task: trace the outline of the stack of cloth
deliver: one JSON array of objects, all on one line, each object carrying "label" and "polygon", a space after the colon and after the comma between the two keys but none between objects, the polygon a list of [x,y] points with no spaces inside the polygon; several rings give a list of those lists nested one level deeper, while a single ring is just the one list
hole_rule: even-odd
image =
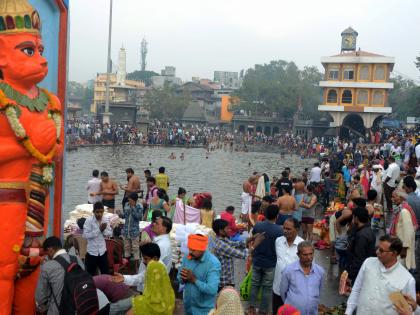
[{"label": "stack of cloth", "polygon": [[[69,214],[69,219],[66,220],[64,224],[64,235],[73,234],[79,229],[77,225],[77,220],[80,218],[88,218],[93,216],[93,204],[82,204],[76,206],[75,210],[71,211]],[[105,207],[104,216],[105,221],[110,223],[111,227],[114,228],[120,224],[124,224],[124,220],[120,219],[118,215],[111,213],[107,212],[107,207]]]},{"label": "stack of cloth", "polygon": [[[177,269],[181,264],[183,256],[188,253],[187,241],[189,234],[200,234],[209,236],[209,240],[214,237],[214,232],[209,228],[199,224],[195,223],[189,223],[185,225],[179,224],[174,224],[171,233],[170,231],[170,236],[172,247],[172,261]],[[209,243],[209,250],[210,248],[211,240]]]}]

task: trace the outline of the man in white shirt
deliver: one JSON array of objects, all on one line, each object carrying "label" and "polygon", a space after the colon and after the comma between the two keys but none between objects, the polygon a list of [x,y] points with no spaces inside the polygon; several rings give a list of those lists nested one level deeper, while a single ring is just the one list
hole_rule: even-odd
[{"label": "man in white shirt", "polygon": [[299,227],[300,227],[299,221],[294,218],[288,218],[284,223],[283,228],[284,236],[278,237],[275,242],[275,245],[277,260],[274,279],[273,284],[273,314],[277,314],[277,309],[285,303],[282,300],[280,294],[280,285],[282,274],[283,269],[289,264],[298,260],[297,252],[298,244],[304,241],[301,237],[298,236]]},{"label": "man in white shirt", "polygon": [[314,167],[311,169],[310,174],[309,182],[315,184],[315,185],[320,183],[321,181],[321,171],[322,171],[318,162],[316,162],[315,164],[314,162]]},{"label": "man in white shirt", "polygon": [[156,235],[152,241],[159,246],[161,255],[160,259],[166,267],[168,274],[169,274],[172,267],[172,249],[169,234],[172,229],[172,222],[170,218],[165,217],[161,217],[156,219],[152,226],[152,230]]},{"label": "man in white shirt", "polygon": [[109,222],[103,217],[104,209],[102,202],[96,202],[93,207],[94,216],[86,219],[83,230],[83,236],[87,241],[87,251],[85,261],[86,271],[93,276],[96,274],[96,268],[100,269],[101,274],[109,274],[108,256],[107,253],[105,238],[110,238],[112,235],[112,229]]},{"label": "man in white shirt", "polygon": [[396,181],[400,178],[400,168],[397,163],[396,165],[395,158],[391,156],[388,160],[389,160],[390,163],[385,173],[384,188],[384,193],[386,200],[386,204],[388,211],[392,211],[392,193],[395,189],[397,185]]},{"label": "man in white shirt", "polygon": [[415,147],[415,152],[419,166],[420,164],[420,137]]},{"label": "man in white shirt", "polygon": [[330,164],[328,158],[323,158],[322,161],[320,168],[321,167],[322,174],[329,173],[330,171]]},{"label": "man in white shirt", "polygon": [[92,179],[89,180],[87,184],[86,188],[88,195],[88,202],[89,204],[93,204],[99,201],[102,201],[102,196],[100,195],[93,195],[93,196],[90,194],[97,193],[100,191],[100,187],[101,181],[99,178],[99,170],[95,169],[92,173]]},{"label": "man in white shirt", "polygon": [[415,281],[413,277],[398,261],[398,257],[403,249],[403,244],[399,238],[388,235],[384,235],[379,240],[379,245],[377,251],[377,257],[367,258],[363,264],[353,285],[351,294],[347,302],[346,315],[352,315],[357,307],[357,315],[369,315],[373,314],[390,315],[398,314],[397,313],[389,297],[390,293],[399,292],[409,295],[414,299],[416,298]]},{"label": "man in white shirt", "polygon": [[[159,253],[158,260],[162,262],[165,266],[169,275],[172,265],[172,251],[170,239],[169,234],[172,228],[172,222],[169,218],[165,217],[159,217],[153,223],[152,230],[156,235],[153,240],[153,244],[158,245]],[[137,289],[140,293],[143,289],[144,279],[145,270],[146,272],[147,263],[144,263],[144,255],[147,255],[151,253],[144,254],[142,251],[143,262],[140,266],[137,275],[129,276],[124,276],[124,283],[130,286],[137,286]],[[143,248],[143,246],[150,243],[147,243],[140,247],[140,250],[146,251],[151,249],[148,247]],[[154,256],[148,256],[153,258]]]}]

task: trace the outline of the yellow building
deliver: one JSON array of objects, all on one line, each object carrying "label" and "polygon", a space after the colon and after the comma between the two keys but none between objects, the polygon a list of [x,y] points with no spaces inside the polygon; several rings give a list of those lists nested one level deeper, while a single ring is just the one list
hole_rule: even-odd
[{"label": "yellow building", "polygon": [[393,88],[393,84],[389,79],[394,65],[395,59],[393,58],[356,49],[357,32],[350,27],[341,33],[342,38],[341,53],[337,55],[321,58],[321,62],[325,69],[325,76],[323,81],[320,81],[319,86],[323,88],[323,103],[317,107],[319,111],[328,112],[333,119],[335,127],[345,127],[350,130],[361,132],[365,128],[371,128],[376,118],[392,113],[392,108],[388,106],[388,91]]},{"label": "yellow building", "polygon": [[[121,46],[118,57],[118,69],[116,73],[110,73],[109,102],[113,104],[130,104],[132,108],[138,103],[138,98],[141,98],[144,94],[146,90],[144,82],[129,80],[126,79],[126,50]],[[94,96],[93,103],[91,107],[91,112],[96,113],[103,112],[103,108],[106,100],[106,91],[107,73],[98,73],[94,85]]]},{"label": "yellow building", "polygon": [[[110,73],[110,103],[115,103],[128,102],[134,97],[141,97],[145,93],[146,89],[144,82],[129,80],[125,79],[124,84],[117,83],[117,73]],[[96,113],[99,107],[105,103],[106,95],[106,73],[98,73],[94,83],[94,97],[93,102],[91,108],[91,112]]]}]

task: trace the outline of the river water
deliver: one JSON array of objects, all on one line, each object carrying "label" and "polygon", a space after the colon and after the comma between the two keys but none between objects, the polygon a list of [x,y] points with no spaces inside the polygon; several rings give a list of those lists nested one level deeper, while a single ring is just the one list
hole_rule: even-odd
[{"label": "river water", "polygon": [[[87,202],[86,184],[91,177],[92,169],[108,172],[111,178],[122,184],[126,183],[125,169],[131,166],[142,181],[142,189],[146,190],[143,170],[150,169],[154,175],[158,172],[158,168],[164,166],[170,179],[169,196],[175,195],[179,187],[184,187],[189,193],[206,191],[213,193],[213,206],[217,213],[224,210],[226,206],[232,205],[237,209],[236,214],[240,211],[240,197],[242,190],[242,182],[250,176],[254,171],[267,173],[270,177],[274,176],[278,177],[285,167],[289,166],[294,174],[301,174],[305,167],[310,167],[313,161],[309,160],[302,160],[297,156],[288,154],[283,157],[275,153],[247,152],[232,152],[220,150],[211,152],[206,160],[206,151],[201,148],[190,149],[167,147],[156,147],[130,145],[102,146],[80,148],[76,151],[66,152],[65,194],[64,211],[66,218],[68,212],[72,211],[76,205]],[[173,151],[178,158],[175,161],[167,158]],[[180,152],[184,152],[185,157],[184,161],[179,160]],[[122,198],[122,191],[116,200],[118,206]]]}]

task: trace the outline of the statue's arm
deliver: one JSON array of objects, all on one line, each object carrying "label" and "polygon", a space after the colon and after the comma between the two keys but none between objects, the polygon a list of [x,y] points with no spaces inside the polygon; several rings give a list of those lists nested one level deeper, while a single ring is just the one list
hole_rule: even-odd
[{"label": "statue's arm", "polygon": [[59,99],[56,95],[52,94],[49,96],[52,98],[55,105],[55,108],[61,111],[61,130],[59,140],[57,144],[56,150],[55,159],[60,159],[63,153],[65,145],[65,124],[64,120],[63,107]]},{"label": "statue's arm", "polygon": [[29,154],[23,146],[14,138],[4,137],[0,137],[0,163],[4,163],[8,162],[12,160],[18,159],[29,156]]}]

